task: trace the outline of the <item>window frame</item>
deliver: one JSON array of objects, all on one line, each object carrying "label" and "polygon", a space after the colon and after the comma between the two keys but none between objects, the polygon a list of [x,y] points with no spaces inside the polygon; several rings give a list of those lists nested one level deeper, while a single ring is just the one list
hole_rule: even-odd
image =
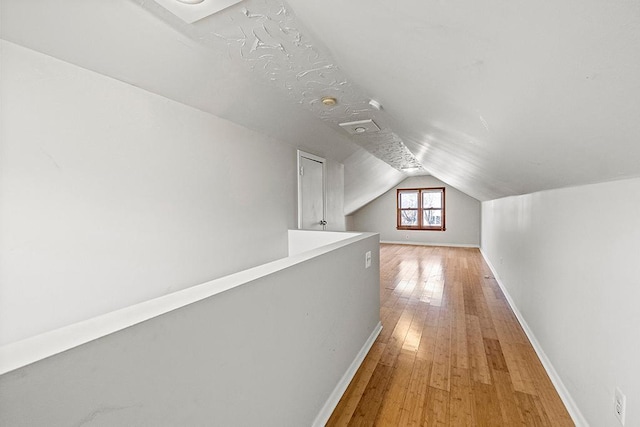
[{"label": "window frame", "polygon": [[[445,204],[446,200],[445,193],[445,187],[430,187],[426,188],[406,188],[398,189],[396,194],[397,218],[396,229],[401,230],[432,231],[446,231],[446,223]],[[441,195],[441,208],[423,208],[423,193],[433,193],[439,191]],[[441,220],[441,224],[438,226],[423,225],[424,210],[442,210]],[[401,208],[400,198],[402,193],[408,193],[411,192],[418,192],[418,207],[414,208]],[[413,226],[401,225],[401,213],[406,210],[416,210],[418,217],[418,226]]]}]

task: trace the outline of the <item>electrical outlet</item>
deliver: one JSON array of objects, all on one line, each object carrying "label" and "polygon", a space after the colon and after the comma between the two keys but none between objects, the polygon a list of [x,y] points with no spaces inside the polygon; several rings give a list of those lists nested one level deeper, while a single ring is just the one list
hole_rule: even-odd
[{"label": "electrical outlet", "polygon": [[619,388],[615,389],[614,405],[614,409],[615,415],[624,427],[625,422],[626,402],[626,397]]},{"label": "electrical outlet", "polygon": [[371,251],[367,251],[365,255],[365,268],[367,268],[371,267],[372,260]]}]

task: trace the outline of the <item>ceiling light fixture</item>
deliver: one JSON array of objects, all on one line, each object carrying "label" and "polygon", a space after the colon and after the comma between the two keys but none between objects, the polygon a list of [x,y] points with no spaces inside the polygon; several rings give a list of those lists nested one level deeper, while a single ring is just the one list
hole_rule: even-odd
[{"label": "ceiling light fixture", "polygon": [[366,132],[366,128],[364,127],[358,126],[360,127],[357,127],[353,130],[357,133],[362,133]]},{"label": "ceiling light fixture", "polygon": [[328,97],[323,97],[321,100],[322,104],[326,106],[333,106],[337,104],[337,99],[333,97],[330,97],[326,96]]},{"label": "ceiling light fixture", "polygon": [[415,172],[421,169],[421,166],[405,166],[401,168],[404,172]]},{"label": "ceiling light fixture", "polygon": [[372,98],[369,102],[369,105],[375,109],[377,110],[381,110],[382,109],[382,105],[377,101],[373,99]]},{"label": "ceiling light fixture", "polygon": [[191,24],[199,20],[212,15],[221,11],[240,2],[242,0],[153,0],[157,3],[187,23]]}]

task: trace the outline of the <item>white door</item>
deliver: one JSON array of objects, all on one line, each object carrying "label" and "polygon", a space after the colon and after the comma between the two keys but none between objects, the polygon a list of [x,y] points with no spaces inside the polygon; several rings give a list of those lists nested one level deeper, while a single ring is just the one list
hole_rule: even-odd
[{"label": "white door", "polygon": [[298,207],[299,211],[298,220],[298,225],[299,229],[310,230],[324,230],[326,226],[324,200],[325,200],[324,189],[324,159],[299,151],[298,162],[299,169],[298,184]]}]

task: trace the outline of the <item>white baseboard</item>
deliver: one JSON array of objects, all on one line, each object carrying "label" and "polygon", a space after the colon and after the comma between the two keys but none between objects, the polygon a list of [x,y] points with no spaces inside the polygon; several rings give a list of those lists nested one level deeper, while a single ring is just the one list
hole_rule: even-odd
[{"label": "white baseboard", "polygon": [[379,321],[378,323],[365,343],[349,367],[332,392],[319,413],[316,417],[312,425],[314,427],[322,427],[326,424],[356,373],[382,329],[382,325]]},{"label": "white baseboard", "polygon": [[590,427],[586,419],[585,419],[577,405],[571,396],[551,362],[543,350],[540,344],[515,304],[492,264],[484,251],[480,249],[481,254],[492,272],[495,279],[506,298],[512,310],[516,316],[535,351],[569,413],[576,427]]},{"label": "white baseboard", "polygon": [[479,245],[462,244],[446,243],[430,243],[426,242],[404,241],[382,241],[381,239],[380,243],[391,244],[409,245],[422,246],[433,246],[452,247],[475,248],[479,248]]}]

